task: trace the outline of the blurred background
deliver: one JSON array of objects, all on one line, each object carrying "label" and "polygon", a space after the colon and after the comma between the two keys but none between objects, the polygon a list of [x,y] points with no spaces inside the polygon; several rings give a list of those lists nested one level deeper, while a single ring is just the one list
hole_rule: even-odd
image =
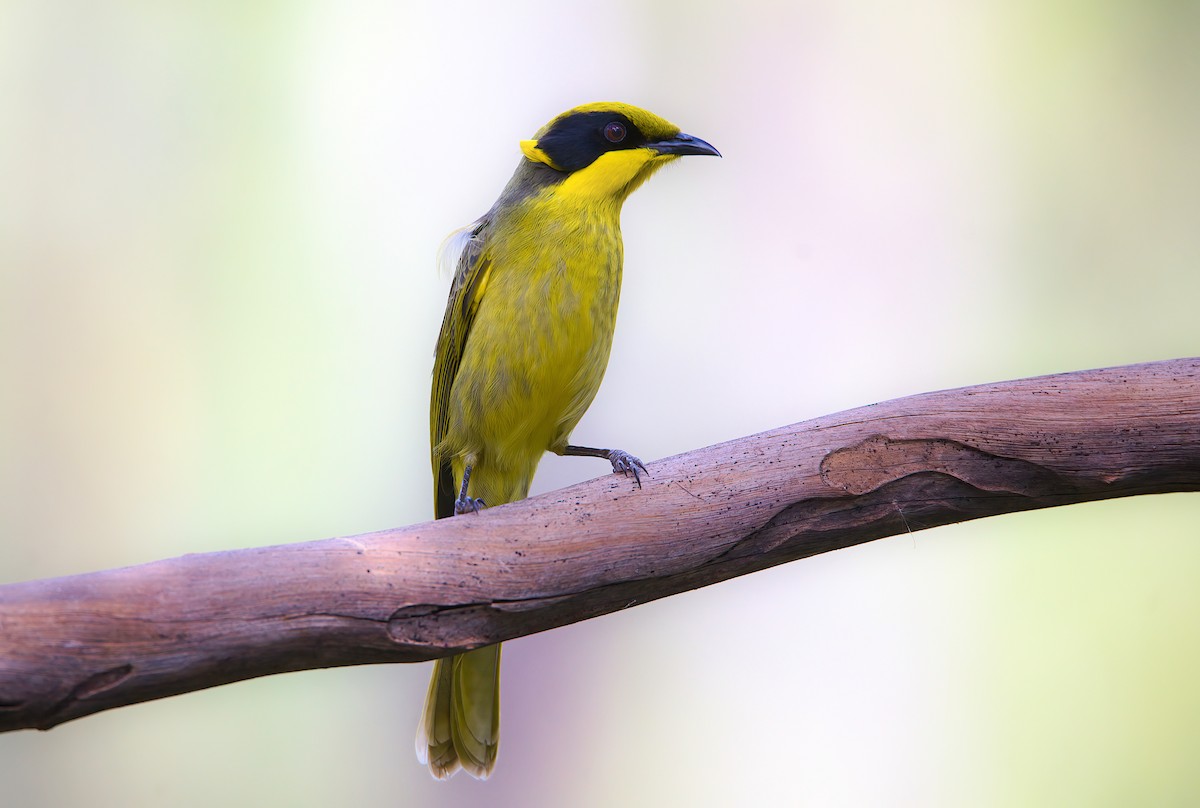
[{"label": "blurred background", "polygon": [[[441,237],[488,209],[519,159],[517,143],[558,112],[584,101],[621,100],[648,107],[721,148],[724,160],[681,160],[626,204],[626,273],[621,316],[606,384],[575,436],[581,444],[623,446],[649,460],[842,409],[927,390],[1200,353],[1200,3],[1134,1],[887,2],[603,3],[68,2],[8,0],[0,12],[0,582],[72,574],[190,553],[354,534],[429,519],[428,382],[448,281],[433,268]],[[434,783],[413,757],[413,736],[430,666],[378,666],[277,676],[109,712],[43,732],[0,735],[0,799],[6,805],[558,806],[783,804],[947,806],[1193,804],[1200,799],[1200,540],[1200,495],[1165,495],[1013,515],[873,542],[509,644],[504,654],[504,748],[492,780]],[[542,491],[606,472],[601,461],[547,458],[535,488]]]}]

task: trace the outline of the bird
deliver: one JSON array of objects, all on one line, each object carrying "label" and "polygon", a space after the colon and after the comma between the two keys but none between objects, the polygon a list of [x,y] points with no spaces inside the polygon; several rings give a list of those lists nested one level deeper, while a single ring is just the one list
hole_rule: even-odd
[{"label": "bird", "polygon": [[[639,488],[647,467],[635,456],[621,449],[599,449],[569,444],[570,435],[597,393],[607,366],[616,319],[624,263],[619,213],[626,198],[662,167],[684,155],[721,155],[712,145],[647,110],[626,103],[606,102],[580,105],[554,117],[530,139],[519,141],[521,156],[517,169],[490,210],[475,222],[450,234],[438,259],[454,273],[436,348],[431,396],[430,430],[436,518],[466,515],[526,497],[540,459],[547,453],[608,459],[615,473],[631,475]],[[416,739],[417,756],[439,780],[461,769],[482,780],[493,771],[498,753],[500,644],[493,644],[436,661]]]}]

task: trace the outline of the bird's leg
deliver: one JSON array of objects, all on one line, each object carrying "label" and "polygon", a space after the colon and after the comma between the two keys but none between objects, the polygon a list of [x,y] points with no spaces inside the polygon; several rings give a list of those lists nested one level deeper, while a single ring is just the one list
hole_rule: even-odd
[{"label": "bird's leg", "polygon": [[472,466],[465,466],[463,476],[459,497],[455,500],[454,509],[455,515],[461,515],[469,512],[475,513],[487,506],[482,499],[474,498],[469,497],[467,493],[469,481],[472,469]]},{"label": "bird's leg", "polygon": [[640,459],[623,450],[617,449],[600,449],[568,445],[562,453],[564,456],[597,457],[606,459],[611,462],[614,473],[628,474],[632,473],[639,488],[642,487],[639,471],[648,474],[648,470]]}]

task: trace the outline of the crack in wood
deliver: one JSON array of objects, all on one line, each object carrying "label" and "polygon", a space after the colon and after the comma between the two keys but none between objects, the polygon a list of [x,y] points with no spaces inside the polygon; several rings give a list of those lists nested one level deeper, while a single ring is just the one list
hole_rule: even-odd
[{"label": "crack in wood", "polygon": [[1061,490],[1066,480],[1061,474],[1029,461],[990,453],[952,439],[895,439],[877,433],[857,443],[830,452],[821,460],[820,473],[823,481],[831,487],[855,495],[866,494],[894,481],[922,472],[938,472],[955,478],[981,491],[998,491],[1027,496],[1046,491],[1049,485]]},{"label": "crack in wood", "polygon": [[134,669],[131,664],[125,664],[98,672],[89,676],[79,683],[62,699],[53,706],[47,716],[47,727],[60,723],[54,719],[65,713],[76,703],[93,697],[120,684],[132,675]]}]

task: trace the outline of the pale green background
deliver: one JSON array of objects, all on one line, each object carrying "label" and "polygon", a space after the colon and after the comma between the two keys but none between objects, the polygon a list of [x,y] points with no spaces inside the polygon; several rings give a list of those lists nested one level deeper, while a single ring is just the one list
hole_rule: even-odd
[{"label": "pale green background", "polygon": [[[659,176],[626,205],[626,285],[609,377],[575,437],[584,444],[620,445],[651,459],[853,406],[931,389],[1200,353],[1200,4],[1192,2],[764,2],[739,3],[57,2],[12,0],[0,6],[0,581],[62,575],[187,553],[327,537],[422,521],[431,514],[426,412],[431,353],[448,282],[432,268],[441,236],[487,209],[519,158],[516,142],[572,104],[612,98],[645,105],[720,147],[725,159],[688,159]],[[101,714],[50,731],[0,735],[0,801],[6,806],[554,806],[790,804],[829,806],[1189,805],[1200,801],[1200,495],[1172,495],[1016,515],[878,541],[518,642],[506,648],[503,752],[493,780],[434,783],[414,759],[411,742],[429,667],[386,666],[282,675]],[[603,473],[602,462],[553,458],[544,464],[538,491]]]}]

